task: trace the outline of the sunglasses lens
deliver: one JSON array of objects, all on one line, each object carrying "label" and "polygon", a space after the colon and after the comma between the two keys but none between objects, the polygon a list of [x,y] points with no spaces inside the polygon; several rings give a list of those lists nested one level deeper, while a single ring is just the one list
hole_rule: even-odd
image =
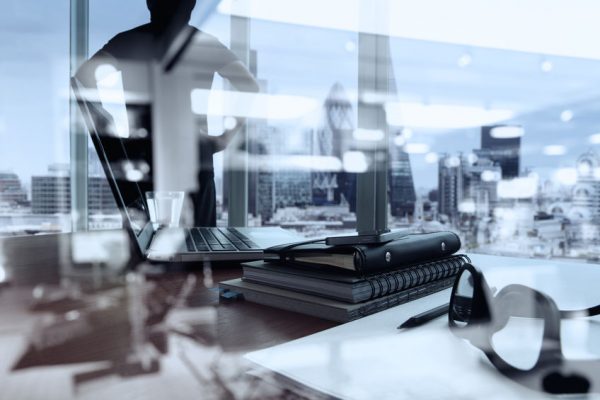
[{"label": "sunglasses lens", "polygon": [[521,293],[504,296],[499,296],[498,302],[497,321],[498,325],[491,339],[493,350],[508,364],[514,368],[525,371],[531,370],[536,364],[541,353],[544,336],[544,320],[538,311],[539,305],[534,297]]},{"label": "sunglasses lens", "polygon": [[474,281],[472,273],[466,269],[461,273],[453,294],[452,306],[450,312],[450,317],[456,326],[463,327],[467,325],[471,318],[474,293]]}]

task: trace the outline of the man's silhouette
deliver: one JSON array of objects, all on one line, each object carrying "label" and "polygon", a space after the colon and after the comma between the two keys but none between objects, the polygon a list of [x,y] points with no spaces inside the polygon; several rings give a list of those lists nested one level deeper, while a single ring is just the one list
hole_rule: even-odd
[{"label": "man's silhouette", "polygon": [[[131,94],[151,92],[152,104],[171,102],[178,104],[186,104],[193,89],[211,90],[215,73],[226,79],[239,91],[255,92],[259,90],[258,85],[248,70],[230,50],[215,38],[190,26],[189,21],[197,0],[146,0],[151,16],[151,22],[114,36],[109,42],[81,67],[76,76],[85,88],[98,91],[102,81],[118,70],[121,75],[130,132],[138,131],[140,126],[133,126],[139,112],[136,102],[130,99]],[[196,226],[216,226],[216,193],[214,179],[213,154],[224,149],[243,125],[243,121],[238,120],[234,128],[227,130],[220,136],[208,136],[208,127],[206,115],[200,115],[195,119],[194,126],[198,140],[199,165],[197,171],[197,191],[191,195],[194,202],[194,222]],[[193,82],[175,93],[165,94],[153,89],[153,77],[157,70],[166,75],[178,74],[178,65],[166,60],[174,54],[180,56],[176,58],[189,69],[192,64]],[[125,143],[130,159],[134,151],[151,165],[151,155],[139,150],[139,145],[128,147]],[[189,116],[191,108],[181,109],[167,120],[174,121]],[[181,124],[174,123],[166,128],[171,136],[181,134]],[[173,96],[159,102],[156,96]],[[194,168],[194,165],[181,165],[180,168]]]}]

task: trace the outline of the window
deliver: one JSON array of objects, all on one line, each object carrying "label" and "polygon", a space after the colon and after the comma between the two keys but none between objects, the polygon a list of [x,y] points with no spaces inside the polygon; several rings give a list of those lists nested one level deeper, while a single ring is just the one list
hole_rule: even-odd
[{"label": "window", "polygon": [[248,196],[250,219],[255,225],[275,225],[294,229],[308,236],[324,235],[356,230],[356,174],[345,170],[343,163],[344,155],[351,155],[354,149],[354,133],[357,127],[358,59],[358,33],[257,20],[251,22],[250,42],[257,76],[263,92],[282,105],[267,118],[254,122],[249,137],[251,159],[249,177],[250,181]]},{"label": "window", "polygon": [[[392,37],[391,48],[397,96],[385,103],[388,121],[394,132],[394,145],[389,149],[411,161],[402,170],[414,180],[415,194],[404,199],[413,201],[414,211],[408,209],[404,216],[391,214],[391,226],[416,228],[421,231],[452,229],[461,235],[465,250],[494,254],[567,258],[598,258],[600,240],[597,217],[599,209],[598,136],[599,121],[596,111],[600,63],[594,55],[579,58],[565,56],[562,44],[569,42],[568,51],[586,50],[586,43],[579,47],[571,41],[579,31],[567,20],[555,21],[572,36],[560,43],[552,43],[553,27],[545,20],[535,37],[522,30],[519,22],[507,32],[494,23],[486,27],[485,35],[451,39],[438,37],[434,40],[423,40],[417,36],[425,33],[416,29],[405,37]],[[441,34],[446,27],[437,27],[430,35]],[[484,19],[490,15],[488,9],[479,11]],[[392,177],[390,188],[393,205],[394,182]],[[511,7],[498,6],[505,14]],[[419,14],[420,5],[410,11]],[[454,18],[460,12],[456,10],[450,13]],[[503,46],[496,41],[503,38]]]},{"label": "window", "polygon": [[[549,257],[592,258],[600,257],[600,158],[600,126],[595,113],[600,80],[598,47],[591,41],[593,6],[559,2],[559,12],[539,18],[536,0],[516,12],[509,3],[468,1],[458,5],[415,3],[382,1],[376,3],[341,0],[295,2],[224,0],[203,3],[195,9],[190,23],[228,47],[256,78],[261,92],[242,106],[247,123],[232,145],[214,148],[209,160],[214,171],[216,224],[280,225],[312,236],[349,231],[368,225],[420,231],[447,229],[458,231],[469,251]],[[69,57],[68,4],[51,6],[11,0],[0,43],[7,61],[0,66],[3,86],[0,114],[0,228],[4,234],[70,230],[71,197],[80,194],[69,173]],[[205,87],[197,81],[180,90],[182,103],[141,100],[124,110],[131,129],[151,135],[162,129],[154,111],[162,107],[191,111],[188,132],[199,130],[214,144],[229,126],[237,126],[222,106],[236,88],[218,76]],[[117,34],[148,22],[147,3],[89,0],[89,29],[83,33],[91,56]],[[87,197],[88,225],[92,229],[117,227],[121,223],[94,149],[88,145]],[[183,141],[178,148],[179,163],[171,163],[173,180],[153,175],[160,160],[128,166],[138,176],[192,190],[200,175],[197,168],[184,168],[198,149]],[[194,56],[188,52],[182,55],[181,65],[193,78]],[[532,35],[528,16],[536,16],[538,34]],[[173,81],[157,90],[178,90]],[[185,223],[197,223],[189,212]]]},{"label": "window", "polygon": [[3,3],[3,12],[0,18],[0,49],[2,56],[0,69],[0,172],[0,235],[18,235],[34,233],[68,231],[71,227],[69,212],[70,199],[68,182],[69,154],[69,2],[48,3],[30,0],[8,0]]}]

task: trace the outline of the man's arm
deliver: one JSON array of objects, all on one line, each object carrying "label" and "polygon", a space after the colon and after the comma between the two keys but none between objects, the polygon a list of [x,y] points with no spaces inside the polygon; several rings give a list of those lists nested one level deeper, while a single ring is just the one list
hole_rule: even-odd
[{"label": "man's arm", "polygon": [[251,93],[257,93],[260,89],[258,83],[243,63],[238,60],[228,64],[218,71],[219,75],[226,79],[239,91]]},{"label": "man's arm", "polygon": [[[252,93],[258,93],[260,90],[258,83],[244,64],[241,61],[237,60],[226,65],[220,70],[218,71],[219,75],[228,80],[235,89],[241,92]],[[216,142],[216,151],[221,151],[225,149],[237,133],[242,129],[246,122],[245,118],[235,117],[236,123],[234,128],[225,130],[221,136],[214,137]]]}]

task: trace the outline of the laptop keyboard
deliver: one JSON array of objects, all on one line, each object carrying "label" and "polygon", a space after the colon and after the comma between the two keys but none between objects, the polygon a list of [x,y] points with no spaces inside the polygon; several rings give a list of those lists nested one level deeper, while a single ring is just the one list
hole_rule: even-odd
[{"label": "laptop keyboard", "polygon": [[230,251],[243,251],[260,250],[261,248],[246,236],[234,228],[192,228],[186,230],[186,248],[188,252]]}]

